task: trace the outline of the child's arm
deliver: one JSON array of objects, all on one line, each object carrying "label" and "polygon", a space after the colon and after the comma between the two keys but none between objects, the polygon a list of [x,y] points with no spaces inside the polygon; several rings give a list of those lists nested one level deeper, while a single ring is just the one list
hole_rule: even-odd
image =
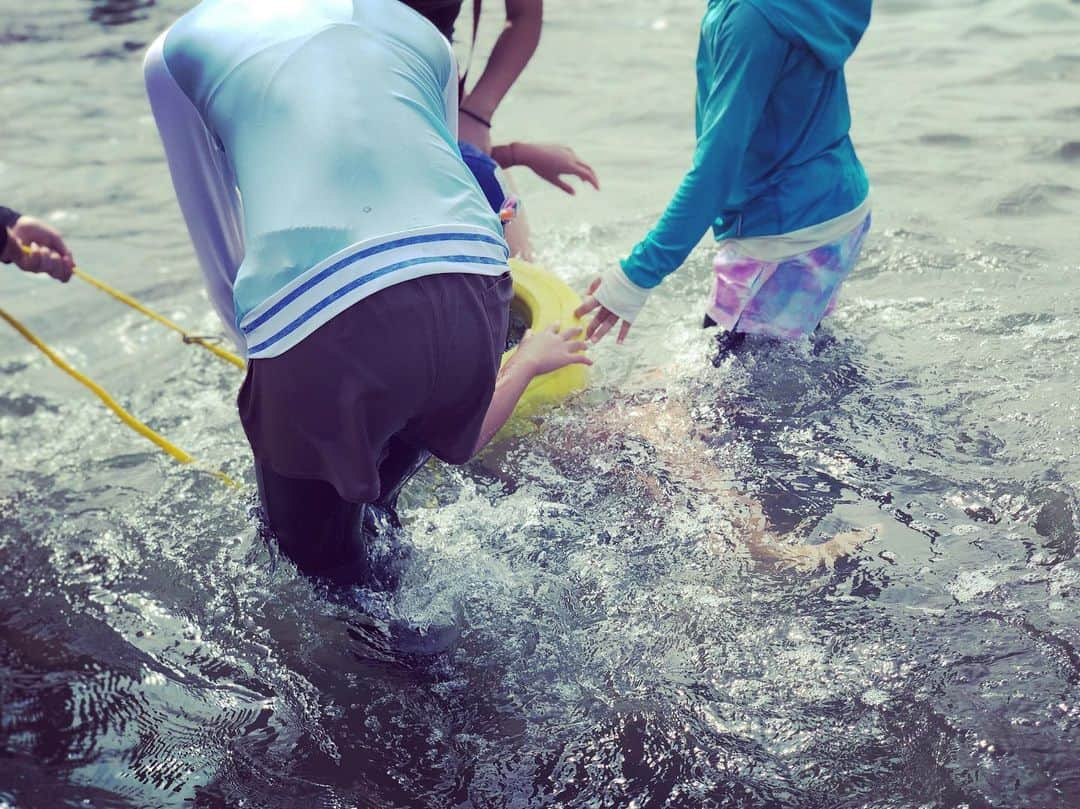
[{"label": "child's arm", "polygon": [[658,223],[619,266],[613,267],[591,286],[587,298],[575,314],[579,317],[598,309],[585,334],[595,342],[621,320],[620,343],[651,292],[669,274],[680,266],[724,208],[733,202],[729,198],[775,82],[783,66],[789,46],[751,3],[738,4],[716,30],[709,33],[710,39],[702,42],[716,54],[713,75],[699,77],[697,144],[692,163]]},{"label": "child's arm", "polygon": [[[542,29],[543,0],[505,0],[506,23],[493,48],[479,80],[461,103],[461,108],[490,122],[503,98],[522,72],[538,46]],[[491,149],[490,133],[488,127],[465,113],[460,120],[460,138],[487,152]]]},{"label": "child's arm", "polygon": [[560,333],[556,325],[539,333],[527,332],[516,350],[499,372],[494,393],[488,409],[474,450],[474,454],[484,447],[497,433],[509,418],[528,385],[536,377],[574,363],[591,365],[592,361],[583,352],[587,347],[585,342],[579,340],[582,330],[578,328],[569,329]]},{"label": "child's arm", "polygon": [[212,302],[230,336],[242,348],[245,342],[237,326],[232,287],[244,255],[242,206],[237,188],[224,153],[198,111],[174,78],[164,57],[165,33],[151,45],[144,63],[144,77],[151,108],[164,149],[177,199],[197,255]]},{"label": "child's arm", "polygon": [[567,193],[573,195],[575,191],[573,187],[561,179],[563,175],[573,175],[592,185],[595,189],[599,190],[598,178],[593,168],[580,159],[569,147],[553,144],[539,144],[514,142],[506,145],[495,146],[491,152],[492,158],[504,169],[519,165],[528,167],[543,179]]}]

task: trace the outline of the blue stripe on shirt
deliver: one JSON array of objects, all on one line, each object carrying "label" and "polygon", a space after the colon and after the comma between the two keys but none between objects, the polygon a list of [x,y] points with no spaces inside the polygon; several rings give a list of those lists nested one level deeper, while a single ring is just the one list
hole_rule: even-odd
[{"label": "blue stripe on shirt", "polygon": [[[308,309],[302,314],[269,338],[255,346],[249,348],[248,355],[252,356],[262,352],[294,331],[315,315],[350,292],[392,272],[427,263],[479,264],[491,266],[505,265],[505,260],[463,255],[447,256],[425,257],[406,260],[384,267],[350,282]],[[483,240],[484,236],[473,238]]]},{"label": "blue stripe on shirt", "polygon": [[[361,250],[336,262],[291,291],[281,300],[249,324],[240,326],[245,335],[254,331],[306,292],[340,270],[361,260],[383,252],[405,246],[442,241],[465,241],[482,242],[505,248],[505,243],[493,236],[455,232],[408,236]],[[385,268],[374,275],[364,276],[361,282],[385,274]],[[484,260],[479,263],[503,263],[493,260]],[[407,262],[392,267],[410,266]]]}]

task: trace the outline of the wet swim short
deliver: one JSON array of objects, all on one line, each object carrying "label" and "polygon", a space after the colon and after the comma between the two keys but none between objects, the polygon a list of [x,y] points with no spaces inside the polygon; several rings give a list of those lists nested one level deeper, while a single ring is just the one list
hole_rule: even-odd
[{"label": "wet swim short", "polygon": [[438,274],[396,284],[358,302],[280,356],[251,360],[238,399],[241,420],[257,460],[283,477],[326,480],[346,502],[374,502],[382,493],[379,469],[395,439],[457,465],[470,459],[492,396],[507,333],[512,282],[508,273],[495,277],[472,274]]},{"label": "wet swim short", "polygon": [[841,285],[856,263],[871,222],[869,215],[860,224],[840,239],[791,257],[770,261],[745,255],[735,242],[724,243],[714,262],[716,285],[706,314],[721,327],[731,331],[765,335],[785,339],[797,339],[811,333],[832,310]]}]

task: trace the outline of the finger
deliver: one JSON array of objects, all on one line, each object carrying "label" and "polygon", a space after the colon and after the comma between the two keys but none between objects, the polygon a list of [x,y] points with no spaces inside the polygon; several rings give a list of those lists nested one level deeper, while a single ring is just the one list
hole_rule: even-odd
[{"label": "finger", "polygon": [[31,245],[25,255],[24,263],[21,265],[23,269],[32,272],[39,272],[42,261],[42,255],[39,248],[35,245]]},{"label": "finger", "polygon": [[584,330],[580,327],[574,327],[562,332],[562,336],[565,341],[571,341],[578,337]]},{"label": "finger", "polygon": [[588,350],[589,344],[583,341],[577,341],[567,345],[567,350],[573,353],[583,352]]},{"label": "finger", "polygon": [[570,195],[575,195],[575,189],[560,178],[556,178],[551,181],[559,189]]},{"label": "finger", "polygon": [[571,360],[571,364],[580,364],[588,366],[592,366],[595,362],[585,354],[574,354]]},{"label": "finger", "polygon": [[54,254],[50,275],[57,280],[63,283],[69,281],[73,274],[73,266],[70,257],[66,255]]},{"label": "finger", "polygon": [[610,331],[617,321],[617,317],[612,316],[611,318],[605,320],[603,324],[597,329],[592,338],[593,344],[597,343]]},{"label": "finger", "polygon": [[579,163],[577,176],[590,184],[597,190],[599,190],[599,182],[596,174],[592,167],[584,163]]},{"label": "finger", "polygon": [[616,342],[620,345],[624,344],[627,335],[632,325],[633,324],[624,320],[620,328]]},{"label": "finger", "polygon": [[596,332],[607,322],[609,329],[611,325],[610,320],[614,317],[612,313],[605,308],[601,307],[600,311],[593,319],[587,328],[585,336],[587,340],[592,340]]},{"label": "finger", "polygon": [[63,257],[70,257],[71,253],[62,238],[57,234],[53,234],[53,237],[49,246]]},{"label": "finger", "polygon": [[62,255],[68,255],[69,252],[60,234],[51,228],[42,225],[34,229],[32,236],[32,240],[43,246],[48,248]]},{"label": "finger", "polygon": [[585,336],[587,340],[592,338],[594,334],[608,317],[610,314],[607,309],[601,308],[599,312],[590,322],[587,327]]},{"label": "finger", "polygon": [[60,257],[56,252],[46,250],[43,254],[41,266],[41,272],[45,273],[54,278],[60,279],[65,271],[61,255]]},{"label": "finger", "polygon": [[592,318],[587,325],[585,335],[586,339],[589,339],[599,324],[602,316],[602,312]]},{"label": "finger", "polygon": [[587,290],[587,295],[593,295],[600,286],[602,281],[602,277],[596,277],[590,284]]},{"label": "finger", "polygon": [[[600,303],[593,296],[592,298],[591,291],[588,296],[574,312],[574,317],[581,318],[590,312],[600,307]],[[595,290],[595,286],[590,288]]]}]

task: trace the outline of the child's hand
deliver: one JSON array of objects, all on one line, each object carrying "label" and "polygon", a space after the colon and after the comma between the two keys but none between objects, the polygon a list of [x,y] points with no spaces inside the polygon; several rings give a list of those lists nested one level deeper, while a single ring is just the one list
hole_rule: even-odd
[{"label": "child's hand", "polygon": [[554,325],[540,332],[527,331],[512,358],[513,363],[527,369],[531,376],[538,376],[572,364],[593,365],[592,360],[583,353],[587,347],[587,343],[578,339],[582,333],[582,329],[577,327],[560,332],[559,327]]},{"label": "child's hand", "polygon": [[505,146],[497,147],[496,159],[504,168],[513,165],[527,166],[540,177],[569,194],[575,194],[575,189],[562,179],[562,175],[574,175],[599,190],[598,179],[594,170],[577,156],[569,147],[551,144],[515,143]]},{"label": "child's hand", "polygon": [[[596,299],[595,294],[602,284],[602,278],[595,278],[589,287],[584,301],[574,312],[574,317],[581,318],[592,311],[599,310],[588,325],[585,338],[597,344],[616,324],[620,323],[620,316],[605,307]],[[630,321],[622,319],[617,338],[616,343],[622,346],[632,325]]]}]

